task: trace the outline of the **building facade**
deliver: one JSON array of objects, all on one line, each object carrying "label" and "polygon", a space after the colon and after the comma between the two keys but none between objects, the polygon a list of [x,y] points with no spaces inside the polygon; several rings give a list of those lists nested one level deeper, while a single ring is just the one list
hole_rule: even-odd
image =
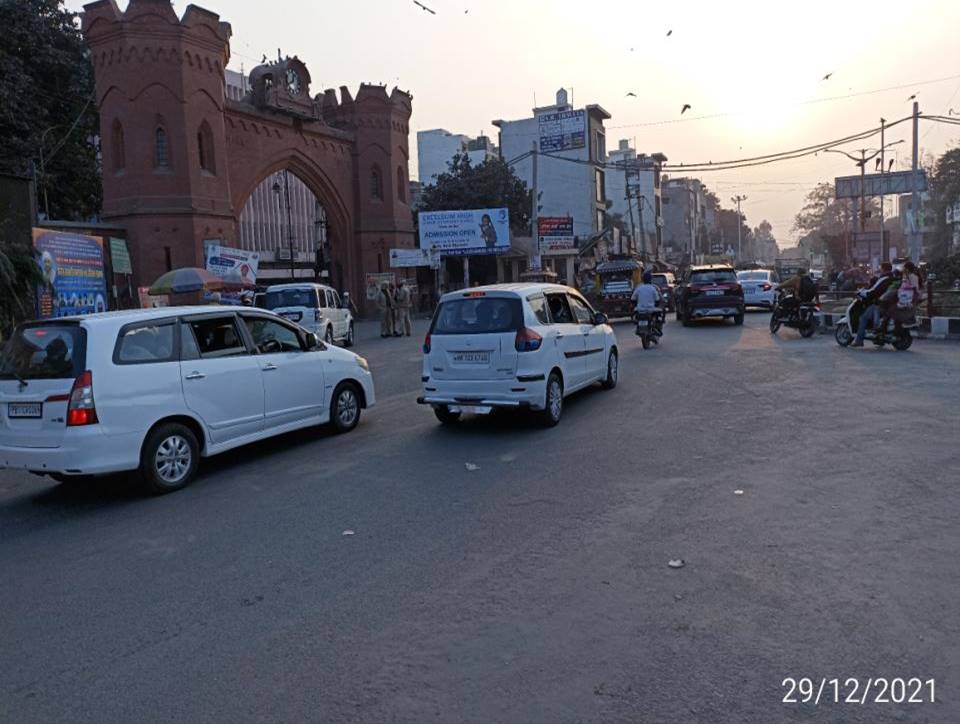
[{"label": "building facade", "polygon": [[[411,96],[399,90],[363,84],[355,99],[346,87],[310,96],[310,73],[298,59],[288,57],[255,68],[248,79],[225,73],[230,57],[231,27],[212,12],[190,5],[180,19],[168,0],[131,0],[123,12],[113,0],[101,0],[86,5],[81,25],[92,55],[103,140],[104,220],[127,229],[136,284],[147,285],[170,268],[204,265],[204,248],[213,243],[261,250],[264,269],[294,269],[285,276],[311,276],[317,272],[317,248],[334,282],[362,301],[366,273],[389,270],[389,248],[415,246],[408,196],[408,143]],[[298,205],[311,223],[293,224],[293,207]],[[273,224],[273,234],[256,224]],[[281,251],[293,247],[294,259]]]},{"label": "building facade", "polygon": [[480,165],[488,159],[497,157],[497,148],[488,137],[482,135],[474,138],[461,134],[453,134],[443,128],[417,132],[418,178],[423,186],[435,184],[438,176],[449,171],[450,163],[456,155],[467,155],[472,166]]},{"label": "building facade", "polygon": [[606,182],[608,199],[611,203],[610,213],[619,215],[625,222],[625,226],[631,233],[633,250],[646,258],[658,258],[662,247],[662,212],[661,167],[668,157],[660,153],[639,154],[630,146],[629,141],[621,139],[617,149],[609,152]]},{"label": "building facade", "polygon": [[[533,188],[534,160],[537,165],[537,188],[539,199],[539,217],[572,217],[575,237],[582,243],[607,229],[607,205],[606,134],[603,122],[611,117],[603,108],[594,104],[577,110],[569,103],[566,91],[559,90],[554,105],[534,108],[532,117],[512,121],[502,120],[492,121],[499,130],[500,156],[508,161],[522,156],[536,149],[536,160],[532,154],[512,165],[515,173],[529,188]],[[552,252],[542,258],[543,265],[559,274],[561,279],[572,283],[575,279],[577,248]]]},{"label": "building facade", "polygon": [[699,253],[710,253],[704,251],[708,244],[708,233],[706,223],[707,206],[705,196],[705,188],[699,179],[689,178],[663,179],[662,189],[663,219],[662,241],[667,260],[673,263],[679,263],[695,261]]}]

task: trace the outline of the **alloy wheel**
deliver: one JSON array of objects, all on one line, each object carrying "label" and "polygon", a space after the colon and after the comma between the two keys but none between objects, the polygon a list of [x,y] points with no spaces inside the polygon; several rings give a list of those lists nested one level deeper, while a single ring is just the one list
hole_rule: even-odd
[{"label": "alloy wheel", "polygon": [[349,428],[355,423],[359,410],[359,403],[356,394],[352,388],[347,387],[341,391],[337,399],[336,412],[337,417],[340,424],[343,428]]},{"label": "alloy wheel", "polygon": [[190,445],[186,439],[179,435],[171,435],[161,442],[154,457],[154,464],[157,475],[166,483],[173,485],[180,483],[185,477],[190,469],[192,461],[192,454]]}]

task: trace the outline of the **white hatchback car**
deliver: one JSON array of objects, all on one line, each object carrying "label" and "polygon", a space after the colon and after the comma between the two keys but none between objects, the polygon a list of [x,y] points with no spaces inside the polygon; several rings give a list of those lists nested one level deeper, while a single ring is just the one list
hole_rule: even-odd
[{"label": "white hatchback car", "polygon": [[441,299],[425,340],[422,376],[424,394],[417,402],[432,406],[438,419],[445,424],[456,422],[464,412],[487,414],[495,408],[531,409],[538,411],[545,425],[556,425],[561,417],[565,396],[599,381],[607,388],[616,387],[619,369],[617,339],[604,314],[595,312],[577,290],[556,284],[522,283],[485,286],[446,294]]},{"label": "white hatchback car", "polygon": [[329,422],[339,432],[355,428],[362,410],[375,404],[373,380],[366,361],[355,354],[320,342],[313,334],[269,312],[238,307],[206,306],[124,311],[27,323],[17,328],[0,358],[0,468],[19,469],[48,475],[61,482],[70,478],[137,469],[150,491],[162,493],[182,488],[194,478],[200,457],[213,455],[274,435]]},{"label": "white hatchback car", "polygon": [[757,306],[771,309],[775,306],[777,293],[776,291],[779,280],[775,271],[760,269],[741,271],[737,273],[737,278],[743,289],[745,306]]},{"label": "white hatchback car", "polygon": [[337,291],[329,286],[312,283],[290,283],[269,286],[258,305],[272,311],[296,323],[315,334],[320,339],[331,345],[337,343],[347,347],[352,347],[355,340],[354,320],[351,312]]}]

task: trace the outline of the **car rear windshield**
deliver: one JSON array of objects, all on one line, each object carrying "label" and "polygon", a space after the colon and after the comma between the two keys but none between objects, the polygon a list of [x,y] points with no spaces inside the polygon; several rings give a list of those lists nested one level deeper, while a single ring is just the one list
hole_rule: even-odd
[{"label": "car rear windshield", "polygon": [[755,281],[766,281],[770,278],[770,273],[765,271],[750,271],[748,272],[741,272],[737,275],[740,280]]},{"label": "car rear windshield", "polygon": [[78,325],[55,324],[26,325],[17,329],[4,346],[0,361],[0,379],[74,379],[84,371],[86,346],[85,331]]},{"label": "car rear windshield", "polygon": [[431,333],[439,335],[448,334],[476,334],[509,332],[518,330],[522,325],[523,316],[521,302],[519,298],[493,297],[471,297],[473,298],[455,299],[443,302],[436,316]]},{"label": "car rear windshield", "polygon": [[299,307],[318,308],[317,295],[313,289],[305,289],[288,289],[266,292],[262,307],[270,310],[288,307]]},{"label": "car rear windshield", "polygon": [[692,271],[690,279],[691,283],[698,284],[725,283],[737,282],[737,276],[735,272],[731,270],[703,270],[699,271]]},{"label": "car rear windshield", "polygon": [[656,274],[652,276],[652,283],[659,287],[669,286],[669,281],[666,275]]}]

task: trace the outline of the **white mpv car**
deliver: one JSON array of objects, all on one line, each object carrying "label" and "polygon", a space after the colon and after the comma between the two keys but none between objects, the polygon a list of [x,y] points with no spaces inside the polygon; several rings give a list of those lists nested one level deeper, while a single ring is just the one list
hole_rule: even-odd
[{"label": "white mpv car", "polygon": [[329,286],[312,283],[289,283],[269,286],[260,303],[262,307],[278,314],[298,324],[329,344],[337,343],[349,348],[353,346],[355,339],[354,321],[350,310],[344,305],[344,301],[336,290]]},{"label": "white mpv car", "polygon": [[149,490],[162,493],[185,487],[196,474],[199,458],[300,428],[327,423],[343,433],[356,427],[362,410],[375,404],[374,387],[367,361],[351,352],[321,343],[313,334],[269,312],[238,307],[206,306],[133,310],[21,324],[5,347],[0,362],[0,467],[46,474],[59,481],[83,476],[138,469]]},{"label": "white mpv car", "polygon": [[456,422],[464,412],[487,414],[495,407],[537,410],[543,422],[551,427],[560,421],[565,396],[599,381],[607,388],[615,387],[618,377],[618,349],[615,335],[604,314],[595,312],[577,290],[556,284],[519,283],[494,285],[449,293],[442,297],[423,346],[424,357],[422,375],[424,393],[417,402],[432,406],[438,419],[445,424]]}]

